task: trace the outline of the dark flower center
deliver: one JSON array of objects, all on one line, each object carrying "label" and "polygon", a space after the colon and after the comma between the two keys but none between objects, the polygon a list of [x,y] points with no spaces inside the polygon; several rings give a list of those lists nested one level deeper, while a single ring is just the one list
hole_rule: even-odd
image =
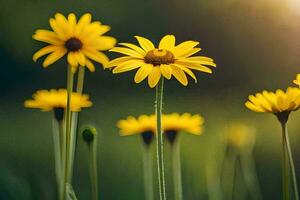
[{"label": "dark flower center", "polygon": [[65,47],[69,50],[67,51],[72,51],[74,52],[80,50],[82,47],[82,42],[78,39],[74,37],[73,37],[69,39],[65,42]]},{"label": "dark flower center", "polygon": [[149,51],[144,58],[145,62],[151,64],[153,64],[155,66],[163,64],[170,64],[174,63],[175,59],[173,54],[170,51],[166,50],[159,49],[155,49],[150,51]]},{"label": "dark flower center", "polygon": [[168,141],[172,144],[176,141],[178,133],[178,131],[174,130],[167,130],[166,132],[165,130],[165,134]]},{"label": "dark flower center", "polygon": [[154,136],[152,131],[146,131],[141,134],[143,141],[146,146],[149,146],[152,142]]}]

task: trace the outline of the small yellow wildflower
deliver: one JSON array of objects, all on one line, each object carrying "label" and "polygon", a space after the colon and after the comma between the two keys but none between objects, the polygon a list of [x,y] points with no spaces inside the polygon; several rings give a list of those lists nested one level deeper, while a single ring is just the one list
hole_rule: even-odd
[{"label": "small yellow wildflower", "polygon": [[160,41],[157,49],[150,40],[136,35],[135,37],[139,43],[140,47],[130,43],[121,43],[119,44],[125,47],[116,47],[111,49],[110,51],[117,52],[126,55],[113,60],[105,67],[110,68],[115,67],[112,73],[120,73],[130,71],[138,68],[134,78],[135,83],[139,83],[148,77],[148,83],[151,88],[156,86],[162,76],[167,79],[171,79],[172,75],[182,84],[186,86],[188,84],[188,80],[186,74],[190,75],[197,82],[197,78],[190,69],[207,73],[212,73],[211,69],[205,66],[206,65],[215,67],[216,65],[211,58],[203,56],[196,56],[190,57],[201,50],[201,48],[195,48],[200,42],[192,41],[185,41],[176,46],[175,45],[175,35],[165,35]]},{"label": "small yellow wildflower", "polygon": [[255,112],[263,112],[274,113],[277,117],[282,118],[284,119],[282,120],[287,120],[289,113],[292,111],[298,110],[300,106],[300,89],[292,87],[290,87],[285,91],[278,89],[275,93],[273,92],[263,91],[262,93],[258,93],[254,95],[249,95],[248,100],[245,104],[246,107],[251,110]]},{"label": "small yellow wildflower", "polygon": [[293,83],[300,87],[300,74],[299,72],[296,76],[296,78],[297,79],[293,80]]},{"label": "small yellow wildflower", "polygon": [[[67,106],[67,91],[66,89],[62,89],[54,90],[56,89],[54,89],[48,90],[39,90],[32,95],[33,99],[27,100],[24,102],[24,106],[28,108],[35,108],[40,109],[43,111],[51,111],[57,109],[65,109]],[[89,99],[88,95],[81,94],[73,92],[71,96],[70,108],[72,112],[77,112],[81,110],[81,108],[91,107],[92,103]]]},{"label": "small yellow wildflower", "polygon": [[254,147],[255,139],[255,128],[252,127],[242,123],[233,123],[229,125],[227,129],[227,133],[228,143],[232,146],[238,149],[252,149],[253,145]]},{"label": "small yellow wildflower", "polygon": [[38,29],[33,36],[34,39],[43,42],[50,44],[36,52],[33,56],[34,61],[43,56],[49,54],[43,62],[43,67],[47,67],[55,62],[67,54],[67,61],[70,66],[75,69],[79,66],[86,66],[91,72],[95,72],[95,67],[91,60],[95,61],[105,66],[109,61],[106,55],[99,51],[111,49],[116,43],[116,39],[112,37],[103,35],[111,29],[108,25],[103,25],[98,21],[91,22],[92,16],[88,13],[85,14],[77,21],[75,14],[69,14],[67,18],[58,12],[53,19],[48,20],[53,31],[42,29]]}]

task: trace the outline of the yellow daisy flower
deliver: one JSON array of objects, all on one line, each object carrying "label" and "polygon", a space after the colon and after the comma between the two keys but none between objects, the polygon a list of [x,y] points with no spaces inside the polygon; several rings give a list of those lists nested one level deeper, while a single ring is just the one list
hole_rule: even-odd
[{"label": "yellow daisy flower", "polygon": [[147,132],[155,133],[156,129],[155,115],[142,115],[137,118],[130,116],[126,118],[128,119],[119,120],[117,124],[117,125],[120,130],[120,134],[121,136],[125,136],[137,134],[141,134]]},{"label": "yellow daisy flower", "polygon": [[300,87],[300,74],[299,72],[296,76],[296,78],[297,79],[293,80],[293,83]]},{"label": "yellow daisy flower", "polygon": [[207,73],[212,73],[212,70],[206,66],[211,66],[215,67],[216,65],[211,58],[203,56],[191,56],[193,55],[201,50],[201,48],[195,47],[200,43],[195,41],[185,41],[176,46],[175,43],[175,35],[165,35],[160,41],[157,49],[150,40],[139,36],[135,36],[140,46],[129,43],[119,43],[124,47],[114,47],[109,51],[117,52],[125,55],[125,56],[117,58],[111,61],[106,67],[109,68],[115,67],[112,73],[120,73],[136,69],[138,68],[134,78],[135,83],[140,83],[148,76],[148,85],[152,88],[156,86],[162,76],[167,79],[171,79],[172,75],[182,84],[186,86],[188,84],[188,80],[186,74],[190,75],[197,82],[197,78],[190,69]]},{"label": "yellow daisy flower", "polygon": [[243,150],[244,149],[252,149],[254,145],[255,141],[255,128],[252,127],[242,123],[233,123],[229,125],[227,129],[227,135],[228,143],[235,148]]},{"label": "yellow daisy flower", "polygon": [[273,92],[263,91],[262,93],[258,93],[255,95],[249,95],[248,100],[245,104],[246,107],[251,110],[255,112],[263,112],[274,113],[281,120],[287,120],[288,115],[292,111],[298,110],[300,106],[300,89],[292,87],[290,87],[285,91],[278,89],[275,93]]},{"label": "yellow daisy flower", "polygon": [[141,134],[143,141],[146,145],[150,145],[152,142],[154,134],[156,131],[156,120],[155,115],[142,115],[137,118],[130,116],[126,118],[128,119],[119,120],[117,124],[117,125],[120,130],[120,134],[121,136],[125,136],[137,134]]},{"label": "yellow daisy flower", "polygon": [[164,132],[170,132],[168,131],[179,132],[183,132],[190,133],[196,135],[201,135],[203,131],[203,128],[204,118],[197,114],[196,115],[192,115],[189,113],[185,113],[181,115],[177,113],[173,113],[171,114],[167,114],[162,116],[162,124]]},{"label": "yellow daisy flower", "polygon": [[34,39],[43,42],[50,44],[36,52],[33,56],[34,61],[43,56],[49,54],[43,62],[43,67],[47,67],[66,55],[68,63],[71,67],[75,69],[79,66],[86,66],[91,72],[95,72],[95,67],[91,60],[95,61],[105,66],[109,61],[106,55],[99,51],[111,49],[116,44],[116,39],[112,37],[103,35],[111,29],[108,25],[103,25],[98,21],[91,22],[92,16],[88,13],[85,14],[77,21],[75,14],[69,14],[67,18],[58,12],[53,19],[48,20],[53,31],[42,29],[38,29],[33,36]]},{"label": "yellow daisy flower", "polygon": [[178,133],[180,132],[184,132],[196,135],[201,135],[203,131],[203,127],[204,119],[199,115],[192,115],[189,113],[185,113],[181,115],[177,113],[173,113],[171,114],[163,115],[162,118],[162,127],[163,131],[166,135],[167,138],[169,142],[173,143],[177,137]]},{"label": "yellow daisy flower", "polygon": [[[56,89],[53,89],[49,90],[39,90],[32,95],[33,99],[27,100],[24,102],[24,106],[28,108],[37,108],[42,110],[43,111],[51,111],[57,109],[65,109],[67,106],[67,91],[66,89],[62,89],[54,90]],[[88,95],[81,94],[73,92],[71,96],[71,98],[70,107],[71,111],[76,112],[81,111],[81,108],[91,107],[92,103],[89,99]]]}]

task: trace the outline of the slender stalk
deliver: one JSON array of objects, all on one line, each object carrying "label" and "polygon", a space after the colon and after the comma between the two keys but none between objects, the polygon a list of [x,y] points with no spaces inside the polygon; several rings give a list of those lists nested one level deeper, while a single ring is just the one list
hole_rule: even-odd
[{"label": "slender stalk", "polygon": [[174,188],[174,194],[175,200],[181,200],[183,199],[182,186],[181,166],[180,149],[180,142],[178,137],[176,142],[175,140],[174,142],[171,146],[172,154],[172,165]]},{"label": "slender stalk", "polygon": [[253,158],[252,154],[244,153],[245,154],[241,154],[241,166],[243,175],[245,179],[247,189],[254,200],[262,200],[261,190],[260,189],[256,171],[255,166],[255,162]]},{"label": "slender stalk", "polygon": [[[68,172],[69,172],[68,177],[68,182],[71,182],[72,178],[73,170],[73,166],[75,154],[77,137],[78,119],[78,112],[74,112],[73,114],[72,112],[72,125],[70,137],[70,150],[69,163],[70,161]],[[83,90],[84,81],[85,67],[79,67],[77,81],[76,92],[81,94]]]},{"label": "slender stalk", "polygon": [[71,66],[68,66],[67,85],[67,105],[66,110],[65,131],[66,135],[65,146],[66,151],[65,149],[66,155],[65,154],[64,178],[64,183],[62,187],[62,192],[64,200],[66,197],[66,184],[67,184],[69,180],[68,175],[69,177],[69,172],[70,166],[69,168],[70,163],[69,160],[70,162],[69,156],[70,158],[70,145],[71,125],[71,111],[70,106],[71,98],[73,87],[74,75],[72,71]]},{"label": "slender stalk", "polygon": [[95,134],[94,139],[89,146],[89,151],[90,159],[89,157],[90,171],[91,187],[92,189],[92,200],[98,200],[98,181],[97,164],[97,141],[96,136]]},{"label": "slender stalk", "polygon": [[289,188],[289,172],[287,162],[286,141],[285,143],[285,123],[281,123],[282,127],[282,178],[283,196],[283,200],[288,200],[290,199]]},{"label": "slender stalk", "polygon": [[237,153],[233,150],[231,150],[229,149],[226,160],[227,167],[228,173],[223,174],[225,175],[224,180],[226,181],[225,190],[227,195],[226,199],[233,199],[234,195],[234,189],[236,174],[237,157]]},{"label": "slender stalk", "polygon": [[152,162],[152,156],[150,146],[148,145],[143,144],[143,155],[144,179],[145,198],[145,200],[154,200],[154,196],[153,179]]},{"label": "slender stalk", "polygon": [[163,91],[163,78],[161,78],[161,79],[157,86],[156,87],[156,118],[157,122],[156,126],[157,126],[156,132],[157,137],[156,141],[157,161],[158,178],[159,184],[159,192],[160,200],[166,200],[165,182],[164,171],[164,159],[163,142],[162,123],[161,119],[162,115],[162,111]]},{"label": "slender stalk", "polygon": [[57,186],[58,197],[61,197],[61,175],[62,177],[61,170],[61,154],[60,137],[59,124],[60,122],[56,120],[55,116],[53,116],[52,124],[53,130],[53,138],[54,150],[55,166],[55,170]]},{"label": "slender stalk", "polygon": [[288,131],[286,125],[286,123],[282,123],[283,143],[284,141],[286,150],[285,148],[287,154],[287,158],[286,163],[288,161],[292,178],[293,187],[294,195],[295,200],[299,200],[298,189],[297,183],[297,179],[295,169],[292,153],[289,138]]}]

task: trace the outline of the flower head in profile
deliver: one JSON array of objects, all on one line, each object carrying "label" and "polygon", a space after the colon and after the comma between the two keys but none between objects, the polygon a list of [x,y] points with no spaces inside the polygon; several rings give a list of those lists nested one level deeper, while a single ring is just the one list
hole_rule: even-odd
[{"label": "flower head in profile", "polygon": [[48,43],[48,45],[36,52],[33,56],[34,61],[43,56],[48,55],[44,61],[42,66],[47,67],[66,55],[68,64],[75,70],[78,66],[87,67],[92,72],[96,70],[92,60],[105,66],[109,61],[106,55],[100,52],[111,48],[116,44],[116,39],[112,37],[102,35],[110,30],[110,27],[106,25],[102,25],[99,21],[92,22],[92,16],[88,13],[85,14],[77,21],[75,14],[69,14],[67,18],[58,12],[54,17],[49,20],[52,30],[38,29],[33,36],[34,39],[43,42]]},{"label": "flower head in profile", "polygon": [[175,45],[175,35],[165,35],[160,41],[158,47],[155,47],[151,41],[145,38],[139,36],[135,36],[140,46],[140,47],[134,44],[128,43],[119,43],[124,47],[115,47],[110,50],[111,51],[120,53],[125,55],[111,61],[106,67],[109,68],[114,68],[112,73],[119,73],[126,72],[131,70],[138,69],[133,80],[138,84],[148,77],[148,83],[151,88],[156,86],[162,76],[169,80],[173,76],[182,84],[186,86],[188,83],[187,74],[197,81],[196,77],[192,70],[208,73],[212,73],[212,70],[206,66],[217,66],[211,58],[203,56],[192,56],[201,50],[201,48],[195,47],[200,43],[195,41],[187,41],[183,42],[178,45]]},{"label": "flower head in profile", "polygon": [[183,132],[192,134],[197,135],[201,135],[203,131],[203,127],[204,121],[203,117],[198,114],[194,115],[192,115],[189,113],[180,114],[176,113],[171,113],[173,114],[166,114],[162,116],[162,126],[163,130],[166,135],[167,138],[171,143],[174,142],[176,138],[178,133]]},{"label": "flower head in profile", "polygon": [[155,115],[142,115],[137,118],[130,116],[127,117],[127,119],[123,119],[118,121],[117,125],[120,130],[120,135],[122,136],[126,136],[138,134],[141,134],[143,140],[146,145],[148,145],[152,143],[154,133],[156,132],[156,126]]},{"label": "flower head in profile", "polygon": [[232,123],[227,127],[226,131],[227,135],[227,140],[230,146],[240,150],[252,150],[255,142],[255,128],[251,126],[249,126],[243,123],[235,122],[236,123]]},{"label": "flower head in profile", "polygon": [[300,74],[299,72],[296,76],[296,78],[297,79],[293,80],[293,83],[297,85],[299,88],[300,86]]},{"label": "flower head in profile", "polygon": [[290,112],[298,110],[300,106],[300,89],[292,87],[290,87],[285,91],[279,89],[275,92],[273,92],[263,91],[262,93],[258,93],[254,95],[249,95],[248,100],[245,104],[246,107],[251,110],[255,112],[266,112],[275,114],[281,122],[283,121],[287,122]]},{"label": "flower head in profile", "polygon": [[[65,89],[52,89],[50,90],[39,90],[37,91],[32,95],[33,99],[27,100],[24,102],[24,106],[28,108],[35,108],[40,109],[43,111],[51,111],[57,109],[62,109],[64,110],[67,106],[67,90]],[[92,102],[89,100],[89,96],[87,95],[77,93],[73,92],[71,96],[71,100],[70,105],[71,111],[76,112],[81,111],[81,108],[85,108],[90,107],[92,106]]]}]

